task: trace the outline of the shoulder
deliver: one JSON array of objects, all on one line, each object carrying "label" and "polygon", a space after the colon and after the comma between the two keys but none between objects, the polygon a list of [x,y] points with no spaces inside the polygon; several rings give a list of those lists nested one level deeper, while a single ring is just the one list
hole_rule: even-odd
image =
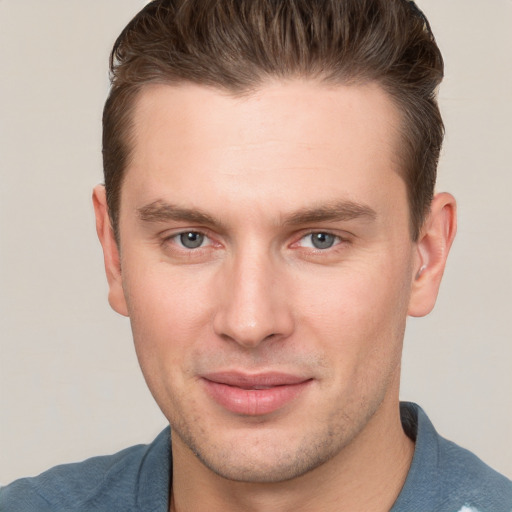
[{"label": "shoulder", "polygon": [[168,427],[150,445],[137,445],[108,456],[93,457],[82,462],[57,466],[36,477],[19,479],[0,490],[0,511],[38,512],[49,511],[78,511],[145,510],[158,510],[160,502],[167,504],[170,470],[170,435]]},{"label": "shoulder", "polygon": [[423,410],[415,404],[401,404],[401,411],[404,428],[410,437],[415,438],[416,446],[412,464],[402,492],[395,505],[394,512],[409,510],[433,510],[441,512],[512,512],[512,482],[504,476],[492,469],[471,452],[444,438],[439,435]]},{"label": "shoulder", "polygon": [[439,460],[438,468],[443,486],[443,500],[447,503],[453,503],[456,499],[459,504],[463,501],[467,511],[490,512],[512,512],[512,481],[491,468],[474,454],[452,442],[440,437],[438,446]]}]

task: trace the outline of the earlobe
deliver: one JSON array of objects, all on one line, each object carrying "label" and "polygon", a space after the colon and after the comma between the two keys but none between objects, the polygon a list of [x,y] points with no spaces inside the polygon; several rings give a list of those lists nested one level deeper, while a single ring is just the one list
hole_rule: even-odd
[{"label": "earlobe", "polygon": [[440,193],[435,196],[432,202],[430,212],[421,232],[416,247],[416,259],[413,271],[413,277],[408,314],[412,316],[425,316],[432,310],[435,304],[449,251],[456,233],[456,202],[452,195],[445,193]]},{"label": "earlobe", "polygon": [[103,249],[105,270],[109,287],[109,302],[112,308],[121,315],[128,316],[127,307],[122,284],[121,268],[119,250],[111,225],[106,198],[105,187],[102,185],[97,185],[93,191],[93,202],[95,213],[97,234]]}]

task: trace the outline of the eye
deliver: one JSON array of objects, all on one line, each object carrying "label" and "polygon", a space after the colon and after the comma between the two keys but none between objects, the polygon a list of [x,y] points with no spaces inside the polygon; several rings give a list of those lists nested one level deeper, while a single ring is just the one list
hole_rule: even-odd
[{"label": "eye", "polygon": [[307,247],[322,250],[328,249],[340,241],[339,237],[329,233],[323,232],[314,232],[310,233],[301,239],[300,244],[303,247]]},{"label": "eye", "polygon": [[197,232],[192,231],[188,232],[184,232],[177,235],[174,238],[178,244],[188,249],[195,249],[201,247],[206,242],[207,238],[204,234]]}]

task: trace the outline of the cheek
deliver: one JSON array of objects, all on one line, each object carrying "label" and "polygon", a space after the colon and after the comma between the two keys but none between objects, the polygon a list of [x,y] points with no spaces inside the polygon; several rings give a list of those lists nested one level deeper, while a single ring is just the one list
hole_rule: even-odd
[{"label": "cheek", "polygon": [[202,287],[194,285],[194,280],[183,280],[178,276],[171,276],[165,273],[144,273],[139,271],[136,279],[127,278],[124,285],[136,353],[143,374],[149,389],[163,413],[168,419],[175,418],[181,403],[185,402],[192,406],[193,397],[182,396],[182,390],[186,390],[193,373],[193,362],[202,344],[204,344],[205,320],[209,316],[205,311],[205,305],[209,302],[205,299]]},{"label": "cheek", "polygon": [[341,268],[322,276],[316,275],[314,280],[307,276],[297,284],[293,294],[301,304],[299,308],[299,322],[312,331],[316,331],[316,337],[321,345],[330,340],[330,349],[334,352],[333,357],[347,362],[357,360],[364,362],[370,355],[374,358],[394,357],[401,347],[406,318],[409,295],[407,263],[402,256],[400,264],[396,258],[389,257],[376,263],[376,258],[371,258],[367,261]]},{"label": "cheek", "polygon": [[194,268],[188,267],[186,271],[180,270],[180,267],[174,268],[164,261],[150,263],[146,266],[135,261],[126,265],[127,270],[124,274],[123,285],[130,315],[138,324],[142,324],[145,329],[154,330],[156,335],[161,330],[169,336],[176,332],[189,329],[193,326],[201,323],[200,319],[209,302],[208,297],[209,289],[205,272],[198,267]]},{"label": "cheek", "polygon": [[[158,385],[159,377],[171,367],[183,367],[185,361],[192,357],[196,347],[200,345],[207,331],[210,314],[211,301],[208,296],[208,288],[204,282],[204,277],[193,273],[185,274],[171,271],[162,263],[146,271],[140,266],[135,265],[136,273],[126,272],[124,279],[124,287],[137,355],[141,366],[150,387]],[[179,378],[178,372],[167,377]]]}]

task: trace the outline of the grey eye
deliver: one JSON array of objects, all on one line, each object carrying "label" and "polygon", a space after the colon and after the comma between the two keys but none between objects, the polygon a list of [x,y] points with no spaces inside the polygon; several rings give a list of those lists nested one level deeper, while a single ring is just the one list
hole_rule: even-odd
[{"label": "grey eye", "polygon": [[335,242],[336,238],[333,234],[318,232],[310,234],[312,245],[317,249],[327,249],[333,246]]},{"label": "grey eye", "polygon": [[203,244],[205,237],[203,234],[196,232],[186,232],[180,234],[179,237],[180,243],[186,248],[190,249],[194,249],[199,247]]}]

